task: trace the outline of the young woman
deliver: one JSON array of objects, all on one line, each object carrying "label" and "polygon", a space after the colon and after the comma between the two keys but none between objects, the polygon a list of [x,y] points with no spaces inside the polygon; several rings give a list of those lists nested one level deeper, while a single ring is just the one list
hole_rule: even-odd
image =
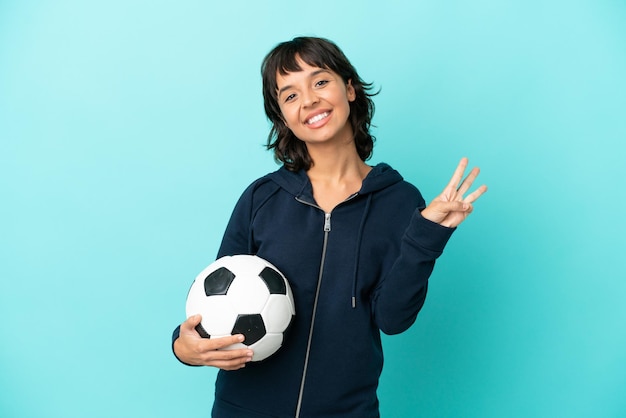
[{"label": "young woman", "polygon": [[245,190],[235,208],[223,238],[218,257],[237,254],[256,254],[277,266],[289,280],[295,297],[296,317],[282,349],[262,362],[249,363],[252,354],[249,349],[219,350],[244,338],[240,335],[216,339],[204,339],[194,330],[202,318],[190,316],[173,334],[173,348],[178,359],[187,364],[219,367],[212,417],[260,418],[265,417],[379,417],[377,391],[383,360],[380,332],[398,334],[412,325],[425,300],[429,275],[455,228],[472,212],[473,204],[486,190],[485,185],[468,194],[479,169],[474,169],[463,179],[468,159],[462,159],[444,191],[427,206],[419,192],[387,164],[366,165],[374,145],[369,129],[374,107],[370,92],[371,85],[364,82],[339,48],[327,39],[300,37],[277,45],[265,58],[262,69],[265,110],[273,125],[267,143],[283,167],[255,181]]}]

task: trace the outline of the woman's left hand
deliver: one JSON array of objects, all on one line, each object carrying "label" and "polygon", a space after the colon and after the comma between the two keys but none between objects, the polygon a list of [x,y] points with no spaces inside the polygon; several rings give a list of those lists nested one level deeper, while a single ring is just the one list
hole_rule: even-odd
[{"label": "woman's left hand", "polygon": [[473,204],[481,195],[487,191],[487,187],[483,185],[471,193],[464,197],[467,192],[480,172],[479,168],[473,168],[464,180],[463,176],[468,164],[468,158],[462,158],[455,171],[450,181],[441,194],[434,199],[421,213],[423,217],[446,227],[455,227],[462,223],[473,210]]}]

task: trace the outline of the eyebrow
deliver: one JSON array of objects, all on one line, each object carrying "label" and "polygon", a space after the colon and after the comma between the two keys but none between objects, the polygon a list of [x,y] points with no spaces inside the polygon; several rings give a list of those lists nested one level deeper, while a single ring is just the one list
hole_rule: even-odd
[{"label": "eyebrow", "polygon": [[[317,69],[319,70],[312,71],[308,76],[308,78],[312,78],[322,73],[330,73],[330,71],[326,69]],[[294,86],[290,85],[288,85],[283,87],[278,90],[277,97],[280,97],[283,92],[292,88]]]}]

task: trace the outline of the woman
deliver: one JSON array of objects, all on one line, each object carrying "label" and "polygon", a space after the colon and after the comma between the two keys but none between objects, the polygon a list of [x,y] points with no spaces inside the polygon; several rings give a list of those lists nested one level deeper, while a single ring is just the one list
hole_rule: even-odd
[{"label": "woman", "polygon": [[373,141],[369,128],[374,108],[368,84],[364,82],[339,48],[328,40],[302,36],[276,46],[266,57],[262,66],[265,111],[273,125],[267,143],[282,167],[250,184],[237,203],[225,233],[218,255],[255,254],[277,266],[291,282],[296,308],[295,321],[280,351],[263,362],[249,364],[252,354],[248,349],[225,351],[219,349],[243,340],[242,335],[203,340],[194,329],[201,317],[190,317],[173,333],[174,354],[185,364],[213,366],[222,369],[217,377],[213,417],[378,417],[377,386],[383,363],[380,330],[390,335],[402,332],[412,325],[425,300],[429,275],[454,229],[473,211],[472,203],[486,191],[485,185],[467,194],[479,171],[475,168],[462,180],[468,159],[462,159],[446,189],[427,206],[419,192],[386,163],[369,166],[364,162],[372,155]]}]

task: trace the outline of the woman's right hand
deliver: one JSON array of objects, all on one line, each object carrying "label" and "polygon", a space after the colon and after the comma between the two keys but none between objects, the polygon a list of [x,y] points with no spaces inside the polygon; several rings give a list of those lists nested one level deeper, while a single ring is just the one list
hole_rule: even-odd
[{"label": "woman's right hand", "polygon": [[174,341],[174,353],[181,361],[190,365],[203,366],[211,366],[226,370],[237,370],[243,368],[247,362],[251,361],[254,352],[248,348],[227,350],[222,350],[227,346],[244,341],[244,336],[240,334],[218,338],[204,338],[199,335],[195,328],[201,321],[201,315],[193,315],[181,324],[179,337]]}]

